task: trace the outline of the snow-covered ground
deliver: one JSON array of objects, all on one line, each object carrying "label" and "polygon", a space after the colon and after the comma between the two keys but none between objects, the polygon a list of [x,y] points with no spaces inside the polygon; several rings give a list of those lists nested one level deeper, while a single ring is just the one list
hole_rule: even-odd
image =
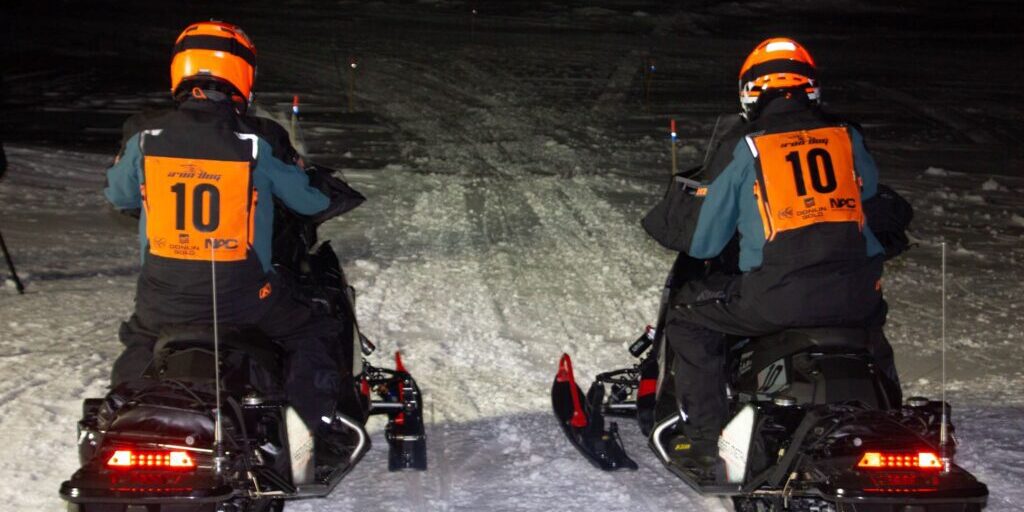
[{"label": "snow-covered ground", "polygon": [[[87,49],[84,54],[61,50],[21,75],[5,77],[9,103],[2,123],[11,170],[0,186],[0,227],[30,290],[19,297],[9,282],[0,292],[0,430],[9,441],[0,465],[7,510],[59,510],[56,488],[77,466],[73,432],[82,398],[102,395],[111,363],[119,351],[116,326],[131,312],[138,258],[133,225],[108,211],[99,191],[116,145],[117,122],[128,112],[160,101],[167,43],[189,20],[219,15],[243,25],[260,47],[260,105],[268,114],[283,118],[293,93],[302,97],[303,117],[295,136],[312,159],[339,168],[370,199],[365,206],[325,227],[358,291],[362,327],[381,347],[378,363],[399,348],[426,393],[430,472],[387,474],[380,423],[372,423],[376,447],[328,499],[291,503],[287,510],[540,510],[551,509],[721,510],[720,502],[698,497],[661,468],[633,427],[624,428],[624,443],[642,467],[636,472],[605,474],[591,468],[564,440],[550,412],[549,387],[561,352],[575,355],[579,380],[588,381],[599,371],[632,363],[624,347],[655,314],[658,289],[673,255],[646,238],[637,221],[661,193],[669,164],[667,119],[680,120],[682,164],[698,164],[717,112],[734,110],[735,67],[760,38],[780,31],[806,41],[821,65],[829,104],[864,124],[870,144],[883,168],[883,179],[910,198],[918,214],[912,231],[919,246],[888,267],[889,328],[907,393],[939,395],[939,243],[949,241],[949,396],[963,446],[959,461],[991,487],[990,510],[1011,511],[1024,504],[1024,350],[1024,284],[1024,171],[1013,129],[1022,117],[1020,36],[996,22],[985,35],[936,36],[948,18],[903,7],[834,1],[827,15],[810,1],[789,3],[785,14],[770,4],[700,2],[671,13],[653,2],[611,0],[568,7],[538,2],[483,2],[476,17],[468,12],[475,2],[339,3],[328,11],[293,3],[232,13],[125,7],[145,35],[100,37],[110,22],[72,11],[53,21]],[[132,81],[103,78],[91,63],[125,60],[147,72]],[[994,47],[1016,64],[965,91],[965,74],[985,72]],[[347,57],[358,57],[353,114],[346,111]],[[646,107],[640,66],[650,56],[657,62]],[[958,16],[967,25],[992,21],[981,7]],[[28,36],[15,50],[27,55],[47,53]],[[933,52],[956,55],[939,69]],[[900,24],[908,15],[919,21],[911,29]],[[32,99],[44,87],[46,101]]]}]

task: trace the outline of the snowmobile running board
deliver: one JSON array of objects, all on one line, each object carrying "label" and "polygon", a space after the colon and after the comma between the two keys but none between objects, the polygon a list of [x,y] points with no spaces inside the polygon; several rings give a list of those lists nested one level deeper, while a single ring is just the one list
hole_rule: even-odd
[{"label": "snowmobile running board", "polygon": [[604,471],[611,471],[623,469],[637,470],[638,466],[626,453],[619,435],[617,423],[612,422],[605,428],[604,415],[601,409],[603,398],[603,387],[593,387],[588,396],[584,396],[574,378],[571,359],[567,354],[563,354],[552,388],[552,400],[554,412],[566,436],[579,452],[596,467]]}]

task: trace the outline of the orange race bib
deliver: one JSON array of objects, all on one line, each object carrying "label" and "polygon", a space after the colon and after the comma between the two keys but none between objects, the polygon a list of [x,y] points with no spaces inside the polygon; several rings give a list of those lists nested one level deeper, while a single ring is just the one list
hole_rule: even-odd
[{"label": "orange race bib", "polygon": [[147,233],[150,253],[163,257],[182,260],[225,261],[240,261],[246,259],[252,240],[252,224],[257,196],[251,184],[250,161],[226,161],[154,156],[146,156],[144,162],[145,183],[141,188],[147,215]]},{"label": "orange race bib", "polygon": [[746,138],[759,162],[758,178],[754,188],[764,226],[766,240],[772,241],[779,233],[825,222],[854,222],[863,227],[864,217],[861,202],[861,184],[854,168],[850,137],[844,127],[826,127],[810,130],[755,136]]}]

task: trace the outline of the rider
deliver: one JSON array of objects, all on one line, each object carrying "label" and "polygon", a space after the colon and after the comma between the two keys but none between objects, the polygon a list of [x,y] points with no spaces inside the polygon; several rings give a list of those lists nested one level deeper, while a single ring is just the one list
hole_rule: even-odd
[{"label": "rider", "polygon": [[[272,122],[260,124],[244,113],[251,102],[255,68],[256,49],[241,28],[224,22],[193,23],[180,34],[174,47],[171,65],[171,90],[178,103],[177,109],[146,118],[132,118],[127,129],[135,129],[107,174],[106,198],[120,211],[141,209],[139,228],[143,266],[137,286],[135,314],[121,326],[119,335],[126,348],[114,364],[111,378],[113,386],[140,377],[152,357],[155,340],[161,329],[174,324],[213,324],[214,291],[218,324],[254,326],[281,345],[288,357],[285,390],[291,403],[313,432],[328,432],[330,426],[321,418],[333,419],[342,376],[350,372],[336,359],[339,325],[328,316],[315,315],[296,293],[296,283],[270,264],[275,197],[298,214],[312,215],[329,208],[329,198],[311,186],[290,145],[280,141],[281,128]],[[211,271],[216,270],[215,289]]]},{"label": "rider", "polygon": [[869,348],[883,373],[891,379],[897,398],[899,388],[891,348],[881,333],[886,311],[880,290],[884,249],[866,222],[866,204],[878,191],[878,168],[867,150],[858,127],[822,112],[814,60],[798,42],[784,38],[772,38],[760,43],[747,58],[740,71],[739,94],[743,112],[728,129],[704,167],[702,183],[677,179],[664,199],[643,220],[644,229],[662,245],[698,259],[726,258],[738,246],[738,270],[713,271],[700,280],[688,282],[675,294],[666,322],[666,338],[675,355],[675,392],[684,421],[683,442],[672,443],[683,462],[710,469],[717,461],[717,437],[727,421],[726,370],[727,335],[746,337],[770,334],[791,327],[866,325],[873,327]]}]

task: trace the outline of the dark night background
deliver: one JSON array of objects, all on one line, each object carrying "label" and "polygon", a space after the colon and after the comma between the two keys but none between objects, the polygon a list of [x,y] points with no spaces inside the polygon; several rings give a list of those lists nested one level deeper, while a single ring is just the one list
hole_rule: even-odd
[{"label": "dark night background", "polygon": [[[746,53],[759,39],[784,34],[805,43],[818,61],[826,100],[832,108],[864,122],[874,145],[912,146],[926,141],[928,153],[941,153],[941,159],[988,171],[1014,173],[1021,165],[1021,149],[1015,137],[1024,81],[1024,38],[1020,37],[1024,7],[1017,1],[937,2],[923,0],[900,2],[664,2],[627,0],[556,2],[494,0],[453,2],[240,2],[229,6],[222,2],[27,2],[3,8],[3,140],[112,150],[112,131],[134,106],[122,107],[126,98],[143,98],[148,105],[166,104],[168,51],[180,28],[197,19],[216,18],[239,24],[251,35],[260,52],[257,92],[342,94],[338,63],[352,53],[365,60],[400,53],[405,44],[422,49],[405,57],[443,73],[467,48],[504,46],[504,52],[521,52],[512,63],[516,75],[545,74],[545,60],[556,75],[562,67],[598,82],[613,70],[599,67],[631,52],[655,58],[659,68],[651,89],[653,111],[703,120],[714,112],[735,110],[735,74]],[[539,99],[568,108],[588,108],[601,90],[543,90]],[[651,15],[621,23],[609,17],[575,15],[591,6],[627,13],[640,10]],[[544,51],[506,40],[502,34],[533,35],[544,44]],[[638,67],[628,94],[640,96],[642,75]],[[652,35],[654,23],[673,15],[676,20]],[[579,46],[585,54],[604,52],[607,61],[572,53]],[[686,134],[693,123],[683,123],[686,135],[702,137],[701,129]]]}]

